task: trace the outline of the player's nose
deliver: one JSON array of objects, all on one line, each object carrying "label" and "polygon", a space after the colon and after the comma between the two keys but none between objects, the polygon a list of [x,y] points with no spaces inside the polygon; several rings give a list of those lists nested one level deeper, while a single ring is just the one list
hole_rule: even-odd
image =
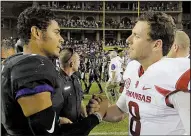
[{"label": "player's nose", "polygon": [[132,44],[132,35],[130,35],[126,40],[127,45]]}]

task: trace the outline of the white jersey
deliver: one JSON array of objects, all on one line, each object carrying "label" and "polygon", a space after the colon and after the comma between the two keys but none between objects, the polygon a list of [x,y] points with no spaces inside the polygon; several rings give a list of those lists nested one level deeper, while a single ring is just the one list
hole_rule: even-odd
[{"label": "white jersey", "polygon": [[185,130],[177,110],[171,107],[172,105],[169,103],[168,96],[177,90],[187,91],[190,90],[190,59],[180,58],[173,59],[171,58],[164,58],[150,66],[144,73],[145,74],[141,75],[142,68],[139,62],[135,61],[131,61],[128,65],[126,75],[124,76],[125,80],[125,84],[124,89],[122,94],[117,102],[117,106],[123,111],[129,113],[129,135],[181,135],[185,134]]},{"label": "white jersey", "polygon": [[121,67],[120,72],[123,72],[122,65],[124,61],[124,58],[122,58],[118,56],[116,57],[118,61],[119,59],[120,64],[119,62],[120,66],[120,69]]},{"label": "white jersey", "polygon": [[109,81],[113,80],[112,79],[112,71],[115,71],[116,72],[115,77],[116,75],[115,79],[115,82],[120,82],[122,78],[122,76],[120,72],[121,72],[121,63],[118,58],[119,57],[114,57],[116,58],[111,59],[111,61],[109,65]]},{"label": "white jersey", "polygon": [[[128,75],[128,66],[129,62],[133,61],[132,60],[128,58],[128,62],[124,72],[122,76],[123,80],[126,80]],[[138,61],[134,61],[135,64],[136,62],[138,66],[139,65],[140,67],[140,63]]]}]

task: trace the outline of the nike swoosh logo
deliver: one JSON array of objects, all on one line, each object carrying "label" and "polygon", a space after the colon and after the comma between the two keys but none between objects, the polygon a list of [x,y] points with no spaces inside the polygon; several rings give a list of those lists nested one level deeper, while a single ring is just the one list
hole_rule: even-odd
[{"label": "nike swoosh logo", "polygon": [[47,132],[52,133],[54,132],[55,124],[56,113],[55,112],[54,118],[51,129],[49,130],[47,130]]},{"label": "nike swoosh logo", "polygon": [[72,87],[68,86],[63,89],[66,90],[67,90],[71,88]]},{"label": "nike swoosh logo", "polygon": [[145,90],[152,89],[150,88],[146,88],[145,86],[141,89]]}]

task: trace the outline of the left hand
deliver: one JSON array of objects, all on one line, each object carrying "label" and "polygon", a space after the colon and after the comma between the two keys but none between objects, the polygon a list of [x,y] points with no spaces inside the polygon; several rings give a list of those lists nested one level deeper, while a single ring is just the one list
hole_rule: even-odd
[{"label": "left hand", "polygon": [[62,124],[72,124],[73,123],[70,119],[63,117],[59,117],[60,122],[60,126]]}]

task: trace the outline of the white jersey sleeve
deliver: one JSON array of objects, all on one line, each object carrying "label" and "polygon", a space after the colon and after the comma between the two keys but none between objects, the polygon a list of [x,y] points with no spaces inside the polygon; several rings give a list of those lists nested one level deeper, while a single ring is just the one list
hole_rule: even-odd
[{"label": "white jersey sleeve", "polygon": [[172,103],[174,107],[178,112],[183,124],[186,131],[186,135],[190,135],[190,96],[188,92],[184,92],[180,91],[176,93],[171,95],[169,98],[170,103]]},{"label": "white jersey sleeve", "polygon": [[116,104],[123,112],[128,113],[127,103],[126,105],[127,100],[125,99],[127,99],[126,94],[126,88],[128,88],[128,85],[129,87],[131,80],[130,82],[129,78],[126,78],[130,75],[128,74],[133,72],[131,71],[133,70],[137,67],[140,67],[140,63],[136,61],[132,61],[128,64],[130,65],[127,65],[126,69],[123,75],[123,79],[125,82],[124,89]]}]

